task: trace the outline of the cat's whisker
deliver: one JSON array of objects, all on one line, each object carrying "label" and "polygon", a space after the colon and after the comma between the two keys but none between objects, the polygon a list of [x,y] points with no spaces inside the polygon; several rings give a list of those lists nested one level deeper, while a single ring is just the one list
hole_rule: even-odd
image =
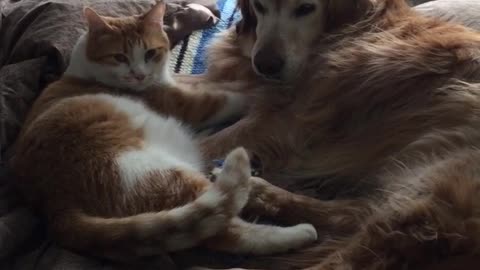
[{"label": "cat's whisker", "polygon": [[[218,125],[241,116],[246,108],[246,98],[241,94],[218,92],[191,93],[170,84],[170,77],[167,60],[158,58],[168,55],[169,41],[160,23],[165,11],[164,3],[158,3],[138,20],[103,17],[90,8],[84,9],[89,30],[77,41],[64,77],[47,86],[33,106],[30,120],[19,135],[15,158],[11,161],[13,169],[18,176],[18,181],[28,186],[24,191],[41,213],[47,213],[50,227],[60,245],[99,256],[108,254],[108,259],[122,261],[134,261],[200,245],[233,253],[270,254],[300,247],[316,240],[317,236],[313,226],[306,224],[285,228],[245,222],[237,217],[249,200],[251,171],[248,153],[242,148],[235,149],[225,160],[225,165],[213,184],[204,173],[202,164],[206,164],[198,141],[186,126],[190,125],[195,128]],[[123,31],[112,40],[100,38],[112,29],[112,24]],[[120,55],[113,44],[124,44],[126,40],[133,40]],[[162,84],[152,84],[155,75]],[[152,31],[137,31],[146,27],[153,27]],[[124,90],[122,95],[115,95],[117,88]],[[206,245],[205,239],[217,239]],[[154,70],[161,70],[166,73],[156,74]],[[97,56],[92,58],[86,51]]]}]

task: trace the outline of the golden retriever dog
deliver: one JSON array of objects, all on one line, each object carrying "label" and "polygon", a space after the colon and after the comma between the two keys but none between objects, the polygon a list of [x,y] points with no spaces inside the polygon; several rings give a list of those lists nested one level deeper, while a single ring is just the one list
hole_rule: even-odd
[{"label": "golden retriever dog", "polygon": [[414,11],[402,0],[238,0],[244,18],[235,28],[225,34],[211,47],[207,73],[199,77],[180,77],[181,83],[193,88],[236,87],[251,97],[250,110],[239,122],[203,140],[204,153],[211,159],[223,156],[233,147],[244,146],[261,162],[264,177],[272,183],[287,184],[298,191],[305,183],[318,186],[317,200],[293,195],[259,180],[245,214],[266,216],[285,223],[307,221],[315,224],[323,239],[314,246],[305,250],[276,257],[249,258],[237,267],[281,270],[292,269],[328,270],[447,269],[476,269],[480,260],[480,211],[480,33],[461,26],[422,16]]}]

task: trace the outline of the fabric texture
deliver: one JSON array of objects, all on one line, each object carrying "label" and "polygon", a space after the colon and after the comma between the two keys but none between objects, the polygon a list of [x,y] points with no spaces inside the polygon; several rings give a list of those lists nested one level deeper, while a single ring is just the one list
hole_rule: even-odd
[{"label": "fabric texture", "polygon": [[444,20],[459,23],[474,29],[480,32],[480,0],[434,0],[436,1],[426,3],[419,6],[415,8],[422,13],[429,16],[440,18]]},{"label": "fabric texture", "polygon": [[195,32],[173,49],[173,60],[170,64],[171,70],[176,73],[191,74],[200,74],[204,72],[206,67],[205,64],[205,51],[214,36],[218,33],[230,27],[235,22],[241,18],[241,15],[238,9],[236,9],[236,0],[219,0],[217,3],[221,16],[220,20],[215,27],[210,28],[200,31]]}]

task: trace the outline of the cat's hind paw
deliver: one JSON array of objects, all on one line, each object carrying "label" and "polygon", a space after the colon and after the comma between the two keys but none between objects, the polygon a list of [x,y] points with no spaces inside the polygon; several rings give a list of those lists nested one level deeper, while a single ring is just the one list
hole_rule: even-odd
[{"label": "cat's hind paw", "polygon": [[306,224],[299,224],[286,229],[291,233],[291,238],[290,247],[295,249],[296,248],[302,247],[309,244],[313,243],[318,239],[318,235],[316,230],[313,225],[305,223]]},{"label": "cat's hind paw", "polygon": [[244,148],[237,148],[228,154],[225,160],[223,168],[216,178],[215,185],[226,194],[232,198],[232,210],[234,215],[237,215],[247,203],[250,191],[251,185],[250,179],[251,175],[251,169],[248,155]]}]

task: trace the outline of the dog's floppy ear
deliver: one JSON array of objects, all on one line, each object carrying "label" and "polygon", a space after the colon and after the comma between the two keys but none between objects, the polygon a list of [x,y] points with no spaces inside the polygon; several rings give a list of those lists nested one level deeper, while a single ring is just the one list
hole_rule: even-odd
[{"label": "dog's floppy ear", "polygon": [[242,17],[241,21],[237,23],[236,28],[237,35],[238,34],[242,34],[254,31],[256,27],[257,23],[257,20],[254,12],[250,4],[250,0],[238,0],[238,7],[241,11]]},{"label": "dog's floppy ear", "polygon": [[327,31],[334,31],[344,26],[358,22],[372,7],[372,4],[371,0],[328,0],[327,13]]}]

